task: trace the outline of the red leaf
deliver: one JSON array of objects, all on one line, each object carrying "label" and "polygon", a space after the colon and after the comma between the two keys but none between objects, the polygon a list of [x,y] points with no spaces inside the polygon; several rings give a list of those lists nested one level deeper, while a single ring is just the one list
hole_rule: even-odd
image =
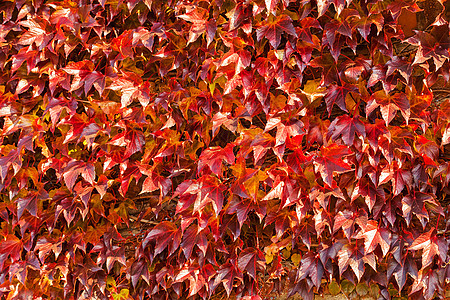
[{"label": "red leaf", "polygon": [[17,44],[24,45],[32,45],[34,42],[40,51],[46,46],[52,38],[52,35],[47,33],[46,28],[48,22],[42,19],[37,17],[37,18],[25,20],[26,21],[20,21],[19,23],[21,26],[28,27],[28,31],[22,34]]},{"label": "red leaf", "polygon": [[217,146],[213,147],[203,150],[199,158],[198,169],[197,173],[200,174],[204,167],[208,166],[212,172],[218,176],[221,176],[222,172],[221,168],[223,159],[229,164],[234,164],[235,160],[235,157],[233,151],[234,144],[230,143],[224,148]]},{"label": "red leaf", "polygon": [[318,0],[317,3],[318,17],[320,17],[325,14],[325,12],[329,9],[327,8],[331,5],[331,1],[325,0]]},{"label": "red leaf", "polygon": [[189,31],[189,37],[188,44],[193,42],[197,40],[200,35],[206,32],[207,44],[208,46],[214,38],[216,31],[216,25],[213,19],[208,22],[207,14],[208,16],[208,11],[200,7],[195,7],[195,8],[178,17],[192,23],[192,25]]},{"label": "red leaf", "polygon": [[379,185],[384,184],[392,180],[394,196],[398,195],[403,190],[405,186],[409,189],[412,185],[412,177],[411,172],[400,167],[398,165],[395,161],[393,164],[386,167],[382,169],[379,179]]},{"label": "red leaf", "polygon": [[368,207],[370,212],[372,212],[372,210],[376,202],[377,198],[385,199],[385,195],[384,190],[380,187],[375,187],[371,180],[362,177],[353,191],[352,196],[352,202],[360,196],[364,197],[366,203]]},{"label": "red leaf", "polygon": [[435,179],[437,177],[439,177],[447,186],[450,182],[450,162],[441,163],[433,175],[433,179]]},{"label": "red leaf", "polygon": [[324,273],[324,268],[319,256],[320,255],[316,255],[309,253],[303,257],[302,257],[300,269],[298,271],[298,276],[300,280],[304,279],[308,276],[311,280],[314,285],[318,288],[320,287],[322,278]]},{"label": "red leaf", "polygon": [[366,255],[374,251],[377,245],[381,245],[380,246],[385,257],[390,248],[391,240],[390,234],[388,230],[384,228],[380,228],[377,222],[378,221],[370,220],[363,226],[362,231],[354,238],[364,238],[364,250]]},{"label": "red leaf", "polygon": [[137,76],[136,74],[130,73],[126,73],[122,76],[118,77],[114,81],[108,88],[112,90],[121,92],[121,107],[126,107],[131,104],[136,97],[144,107],[149,103],[149,96],[142,87],[143,82],[141,77]]},{"label": "red leaf", "polygon": [[184,182],[187,184],[180,185],[177,189],[177,194],[180,193],[181,195],[179,203],[177,207],[177,212],[181,212],[194,203],[193,209],[193,213],[201,212],[207,204],[211,203],[216,215],[218,215],[222,208],[224,199],[224,193],[227,189],[225,187],[215,176],[205,175],[195,182]]},{"label": "red leaf", "polygon": [[92,148],[95,139],[98,133],[102,131],[101,127],[95,123],[91,123],[82,129],[84,130],[81,132],[79,140],[82,140],[84,137],[84,141],[85,141],[88,148],[88,149]]},{"label": "red leaf", "polygon": [[422,291],[424,299],[430,300],[436,297],[436,291],[441,289],[441,280],[438,274],[435,270],[431,269],[427,270],[421,269],[418,274],[413,283],[409,295],[411,295],[423,289]]},{"label": "red leaf", "polygon": [[17,203],[17,216],[19,220],[23,214],[24,210],[26,209],[32,216],[37,217],[37,196],[35,193],[29,192],[29,193],[26,197],[20,198],[16,201]]},{"label": "red leaf", "polygon": [[355,228],[356,221],[355,220],[358,215],[358,214],[348,210],[343,210],[345,211],[339,211],[334,218],[333,230],[333,234],[334,233],[340,229],[342,229],[345,235],[350,242],[350,239],[353,235]]},{"label": "red leaf", "polygon": [[93,85],[98,90],[101,95],[105,86],[105,76],[99,72],[94,70],[95,66],[91,61],[84,60],[86,61],[74,62],[67,65],[68,66],[62,69],[67,73],[74,76],[71,85],[70,91],[74,91],[84,86],[84,91],[86,96]]},{"label": "red leaf", "polygon": [[336,118],[330,125],[328,129],[329,131],[328,135],[331,136],[332,140],[336,140],[339,137],[341,137],[344,143],[349,146],[353,145],[354,138],[356,132],[357,136],[365,137],[365,129],[364,124],[360,121],[359,116],[354,116],[356,117],[351,118],[347,115],[343,115]]},{"label": "red leaf", "polygon": [[444,132],[442,136],[441,146],[446,146],[444,145],[450,144],[450,124],[449,122],[444,130]]},{"label": "red leaf", "polygon": [[348,93],[355,90],[355,87],[350,85],[339,86],[339,85],[334,84],[327,88],[327,93],[325,96],[325,100],[327,108],[330,116],[331,112],[334,104],[335,104],[342,110],[346,112],[348,112],[347,108],[346,107],[345,99]]},{"label": "red leaf", "polygon": [[13,72],[17,71],[24,61],[28,62],[27,63],[27,72],[30,73],[32,69],[36,66],[37,63],[41,61],[39,53],[41,53],[39,51],[35,50],[31,50],[25,47],[18,51],[18,53],[12,56],[12,62],[11,71]]},{"label": "red leaf", "polygon": [[347,21],[337,21],[335,18],[325,24],[323,36],[322,41],[323,46],[328,46],[331,50],[334,60],[337,61],[341,50],[341,44],[345,42],[346,36],[351,38],[352,34],[351,29]]},{"label": "red leaf", "polygon": [[375,150],[378,148],[378,140],[381,135],[389,133],[382,119],[376,119],[375,124],[365,124],[365,128],[367,136],[367,138],[371,147]]},{"label": "red leaf", "polygon": [[438,158],[439,154],[439,146],[433,141],[429,140],[423,136],[419,134],[416,138],[415,144],[415,148],[417,152],[428,157],[430,160],[434,161]]},{"label": "red leaf", "polygon": [[330,213],[329,213],[325,210],[322,208],[318,208],[320,209],[316,209],[314,216],[315,229],[318,236],[321,236],[327,225],[330,229],[331,227]]},{"label": "red leaf", "polygon": [[266,209],[265,201],[259,201],[255,202],[254,200],[250,198],[244,199],[240,199],[236,196],[230,203],[227,213],[236,213],[239,224],[242,228],[243,223],[247,218],[249,212],[253,210],[261,219],[266,215],[267,207]]},{"label": "red leaf", "polygon": [[126,30],[117,37],[112,39],[111,44],[112,48],[120,53],[122,57],[129,57],[133,58],[133,54],[132,43],[133,39],[131,30]]},{"label": "red leaf", "polygon": [[334,172],[338,173],[342,173],[351,170],[351,166],[344,162],[342,158],[351,154],[352,153],[348,147],[341,145],[333,144],[327,147],[323,147],[321,150],[322,155],[313,162],[315,167],[316,172],[319,172],[324,182],[331,186],[332,186],[333,176]]},{"label": "red leaf", "polygon": [[276,14],[276,7],[278,3],[279,0],[265,0],[266,8],[269,14],[277,15]]},{"label": "red leaf", "polygon": [[[309,65],[314,68],[321,68],[323,69],[321,82],[321,86],[329,87],[330,84],[339,80],[338,72],[336,67],[336,63],[334,59],[329,53],[324,53],[320,56],[316,57],[310,61]],[[333,85],[332,87],[335,91],[332,93],[336,94],[336,90],[339,86]]]},{"label": "red leaf", "polygon": [[212,176],[203,176],[199,179],[199,183],[201,183],[200,192],[197,199],[202,198],[202,200],[205,204],[200,204],[196,206],[197,200],[194,204],[194,213],[196,210],[200,210],[206,203],[211,202],[216,215],[218,215],[222,209],[224,200],[224,194],[226,191],[226,186],[222,183],[216,178]]},{"label": "red leaf", "polygon": [[337,254],[338,258],[338,262],[340,275],[347,269],[349,265],[355,274],[359,281],[362,277],[365,271],[365,266],[363,265],[367,262],[373,263],[376,261],[372,253],[367,256],[364,255],[364,249],[355,245],[348,244],[343,246],[343,247]]},{"label": "red leaf", "polygon": [[148,243],[152,242],[156,242],[154,253],[155,256],[162,252],[167,246],[169,254],[170,255],[177,249],[180,244],[181,240],[181,231],[171,222],[167,221],[163,221],[155,226],[151,231],[147,234],[142,242],[142,247],[145,248]]},{"label": "red leaf", "polygon": [[431,195],[415,191],[411,191],[413,192],[406,196],[402,200],[402,207],[403,215],[409,227],[412,218],[412,214],[416,215],[416,216],[421,222],[424,228],[429,218],[429,215],[427,210],[426,205],[440,209],[434,211],[443,214],[442,208],[439,205],[433,198]]},{"label": "red leaf", "polygon": [[[387,67],[384,65],[374,65],[372,69],[372,73],[367,83],[367,87],[369,88],[373,86],[378,82],[381,81],[384,83],[386,76]],[[392,90],[390,89],[386,89],[385,87],[386,92],[388,92]]]},{"label": "red leaf", "polygon": [[376,109],[379,105],[382,115],[382,116],[386,123],[386,125],[390,125],[389,124],[395,116],[397,111],[400,110],[400,111],[407,123],[408,123],[410,114],[410,104],[406,94],[402,93],[396,93],[393,95],[388,95],[383,91],[378,91],[373,94],[371,98],[366,107],[366,114],[370,115],[374,109]]},{"label": "red leaf", "polygon": [[140,259],[142,260],[134,261],[131,267],[130,274],[133,287],[137,286],[138,280],[142,277],[149,285],[149,272],[148,270],[149,266],[148,262],[144,259]]},{"label": "red leaf", "polygon": [[415,59],[413,64],[421,64],[432,58],[437,70],[438,69],[441,68],[444,63],[450,56],[448,52],[448,49],[450,45],[449,31],[448,26],[443,25],[439,26],[434,26],[431,33],[426,32],[422,31],[417,31],[414,36],[406,40],[407,42],[420,47],[415,55]]},{"label": "red leaf", "polygon": [[133,179],[135,179],[137,183],[142,176],[142,173],[140,169],[134,164],[130,164],[129,161],[124,161],[126,162],[122,163],[122,167],[120,179],[120,188],[119,192],[123,195],[127,193],[129,186],[129,185]]},{"label": "red leaf", "polygon": [[168,193],[172,185],[172,182],[170,178],[166,178],[165,176],[162,176],[154,172],[148,172],[147,170],[143,170],[140,168],[141,172],[146,175],[148,176],[143,183],[141,193],[153,192],[154,191],[159,189],[161,193],[161,197],[166,196]]},{"label": "red leaf", "polygon": [[[69,124],[71,127],[69,131],[67,133],[64,140],[64,143],[67,143],[71,141],[80,136],[84,129],[88,124],[86,120],[86,116],[84,115],[74,114],[74,115],[67,119],[66,118],[62,120],[61,121],[58,125],[65,124]],[[59,104],[55,104],[55,108],[61,108]],[[55,118],[55,119],[60,118],[58,114]]]},{"label": "red leaf", "polygon": [[240,74],[234,74],[231,78],[227,76],[228,78],[227,82],[225,83],[224,90],[224,95],[225,95],[230,93],[243,83]]},{"label": "red leaf", "polygon": [[238,123],[238,119],[232,117],[230,113],[224,113],[218,112],[213,116],[212,121],[212,136],[216,136],[217,131],[222,125],[229,130],[234,133],[236,131]]},{"label": "red leaf", "polygon": [[300,174],[302,170],[302,164],[306,162],[308,160],[306,156],[305,158],[304,152],[300,149],[296,149],[290,154],[288,156],[286,160],[287,163],[291,169],[295,172]]},{"label": "red leaf", "polygon": [[287,125],[286,125],[282,123],[280,118],[272,118],[268,120],[265,128],[265,132],[272,130],[273,128],[277,128],[276,138],[276,142],[275,147],[284,144],[287,138],[290,137],[295,137],[304,133],[302,129],[305,125],[300,121]]},{"label": "red leaf", "polygon": [[183,239],[180,245],[187,260],[189,260],[191,256],[192,251],[195,245],[201,250],[204,256],[206,256],[206,252],[208,244],[207,236],[205,230],[201,230],[196,224],[194,224],[187,228],[183,235]]},{"label": "red leaf", "polygon": [[250,143],[250,147],[253,151],[253,156],[255,165],[256,165],[263,159],[267,152],[270,148],[274,147],[275,143],[275,139],[268,133],[259,133],[262,131],[257,131],[255,136],[250,136],[250,133],[247,137],[251,139]]},{"label": "red leaf", "polygon": [[258,28],[256,32],[257,36],[257,40],[260,41],[263,37],[267,38],[274,49],[277,49],[281,41],[281,34],[284,32],[297,38],[297,35],[295,29],[292,23],[292,19],[286,15],[280,15],[273,20],[264,22],[262,23],[268,25],[263,25]]},{"label": "red leaf", "polygon": [[244,250],[240,253],[238,261],[238,266],[243,273],[244,269],[254,280],[258,280],[257,279],[256,271],[260,271],[265,269],[265,258],[263,253],[258,249],[250,247]]},{"label": "red leaf", "polygon": [[93,185],[95,178],[95,168],[91,163],[87,163],[82,161],[72,160],[67,165],[65,169],[63,174],[64,180],[69,190],[72,190],[79,175],[80,175],[88,182]]},{"label": "red leaf", "polygon": [[247,6],[242,3],[238,3],[229,13],[231,17],[230,18],[229,31],[235,30],[236,28],[240,27],[243,22],[248,16],[249,12],[251,15],[251,10],[248,9]]},{"label": "red leaf", "polygon": [[411,158],[415,156],[414,155],[411,147],[407,140],[410,140],[414,138],[410,131],[407,129],[399,126],[389,127],[389,134],[386,134],[379,137],[379,148],[389,163],[392,163],[394,157],[400,158],[402,155],[402,153],[407,153]]},{"label": "red leaf", "polygon": [[117,262],[125,267],[126,263],[125,253],[125,249],[124,247],[116,246],[112,246],[112,248],[107,250],[106,254],[101,258],[106,259],[106,266],[109,273],[114,266],[114,263]]},{"label": "red leaf", "polygon": [[13,171],[13,175],[16,175],[19,171],[22,166],[22,160],[17,149],[13,149],[9,151],[9,152],[6,156],[0,157],[0,162],[1,176],[2,182],[6,179],[8,172],[9,169],[12,165]]},{"label": "red leaf", "polygon": [[422,255],[422,270],[432,263],[434,256],[438,255],[442,263],[446,262],[448,249],[448,244],[445,238],[436,236],[435,230],[434,228],[429,231],[421,235],[416,239],[414,241],[409,248],[409,250],[423,250]]},{"label": "red leaf", "polygon": [[[132,35],[132,46],[134,47],[138,45],[142,45],[148,49],[153,51],[154,37],[155,35],[159,35],[161,37],[165,37],[165,35],[163,29],[161,31],[161,24],[155,23],[154,23],[151,31],[141,27],[139,27],[133,30]],[[153,28],[158,28],[159,26],[159,34],[154,31]]]},{"label": "red leaf", "polygon": [[393,58],[386,63],[387,67],[386,76],[387,77],[393,74],[395,72],[393,71],[398,71],[401,76],[408,82],[412,73],[412,67],[410,62],[406,61],[406,59],[400,58],[398,56],[394,56]]},{"label": "red leaf", "polygon": [[206,283],[207,285],[207,278],[204,277],[203,274],[200,274],[198,267],[184,266],[180,271],[175,277],[174,280],[175,283],[179,283],[183,282],[187,280],[189,281],[189,292],[188,297],[195,296],[193,295],[199,294],[199,292]]},{"label": "red leaf", "polygon": [[334,5],[336,12],[337,10],[338,15],[340,15],[344,8],[350,3],[345,0],[332,0],[328,2],[332,3]]},{"label": "red leaf", "polygon": [[299,221],[298,221],[296,212],[286,209],[283,210],[279,212],[275,212],[273,211],[268,214],[265,220],[265,226],[267,226],[275,222],[275,229],[276,235],[278,239],[282,237],[283,234],[294,227],[298,225]]},{"label": "red leaf", "polygon": [[43,262],[47,256],[51,253],[49,252],[53,252],[53,253],[57,259],[62,250],[62,242],[54,239],[48,239],[44,237],[41,237],[36,243],[35,249],[38,253],[39,259]]},{"label": "red leaf", "polygon": [[379,33],[382,29],[384,24],[384,19],[382,15],[380,14],[373,14],[373,13],[368,16],[367,17],[363,15],[357,16],[360,18],[355,18],[352,23],[356,28],[363,38],[368,42],[368,38],[371,31],[371,24],[375,24]]},{"label": "red leaf", "polygon": [[310,281],[309,283],[307,279],[303,280],[300,280],[294,284],[294,285],[291,289],[290,293],[288,294],[288,298],[294,296],[296,292],[300,295],[301,299],[308,300],[313,300],[315,296],[314,290],[311,286]]},{"label": "red leaf", "polygon": [[402,290],[408,278],[407,278],[409,273],[412,278],[417,278],[418,271],[415,262],[409,256],[405,255],[405,257],[400,263],[395,260],[390,260],[388,267],[388,279],[393,275],[399,287],[399,290]]},{"label": "red leaf", "polygon": [[[322,29],[322,28],[318,20],[314,18],[310,17],[305,17],[307,18],[302,18],[301,22],[300,20],[301,27],[296,27],[297,33],[299,37],[300,40],[311,44],[314,44],[313,39],[311,32],[311,28],[315,28]],[[304,60],[304,62],[308,62],[310,60],[306,59],[308,60]]]},{"label": "red leaf", "polygon": [[215,278],[214,285],[216,286],[222,282],[224,286],[228,296],[230,296],[231,291],[234,285],[234,280],[236,279],[243,283],[243,277],[242,270],[241,272],[235,264],[229,261],[228,262],[222,265],[221,266],[217,271],[217,275]]},{"label": "red leaf", "polygon": [[23,214],[24,210],[26,209],[32,216],[37,217],[38,209],[38,200],[43,200],[48,198],[48,193],[42,188],[37,191],[32,190],[28,191],[27,196],[23,197],[20,197],[16,200],[17,204],[17,216],[19,220]]},{"label": "red leaf", "polygon": [[326,136],[330,122],[329,120],[323,120],[317,116],[315,116],[311,118],[308,118],[309,125],[309,129],[307,132],[307,138],[308,142],[312,144],[316,142],[318,144],[322,146],[327,144],[326,141]]},{"label": "red leaf", "polygon": [[3,268],[4,263],[8,257],[9,256],[10,256],[13,262],[18,261],[20,258],[23,246],[22,240],[13,235],[7,235],[4,241],[3,239],[0,243],[0,268],[4,269]]},{"label": "red leaf", "polygon": [[344,68],[342,72],[345,77],[344,77],[348,82],[353,83],[357,83],[363,74],[371,69],[370,62],[371,61],[360,58],[359,58],[355,60],[348,60],[343,64]]},{"label": "red leaf", "polygon": [[118,146],[125,147],[124,157],[122,157],[122,160],[127,158],[137,152],[141,151],[145,143],[145,138],[143,133],[140,129],[136,128],[130,129],[132,128],[128,128],[123,132],[118,134],[112,139],[107,143]]},{"label": "red leaf", "polygon": [[[60,116],[63,111],[67,112],[68,114],[72,116],[68,121],[64,121],[64,123],[69,122],[68,124],[73,124],[71,120],[80,120],[80,118],[83,123],[82,119],[76,114],[77,102],[73,99],[67,99],[64,97],[60,97],[56,98],[50,97],[49,102],[46,107],[45,113],[50,112],[50,117],[54,128],[60,117]],[[70,131],[79,133],[81,131],[77,127],[73,126]],[[50,80],[50,87],[51,85],[51,78]]]},{"label": "red leaf", "polygon": [[222,217],[222,221],[220,224],[220,232],[221,236],[223,236],[230,231],[233,237],[234,241],[238,238],[240,234],[241,226],[238,221],[237,218],[236,214],[226,214]]}]

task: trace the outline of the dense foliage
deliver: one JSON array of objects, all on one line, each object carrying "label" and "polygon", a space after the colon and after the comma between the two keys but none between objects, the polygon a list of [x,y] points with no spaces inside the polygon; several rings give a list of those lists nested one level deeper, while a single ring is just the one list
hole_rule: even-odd
[{"label": "dense foliage", "polygon": [[449,10],[445,1],[379,0],[245,0],[178,1],[155,0],[8,0],[0,2],[0,231],[0,297],[7,299],[73,299],[94,298],[125,299],[222,298],[232,296],[258,300],[278,291],[312,300],[314,294],[370,288],[382,297],[441,298],[449,287],[450,165]]}]

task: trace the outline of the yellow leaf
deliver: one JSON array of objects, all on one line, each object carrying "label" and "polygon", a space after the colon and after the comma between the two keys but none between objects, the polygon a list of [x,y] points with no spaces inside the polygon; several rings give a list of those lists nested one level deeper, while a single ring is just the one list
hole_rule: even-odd
[{"label": "yellow leaf", "polygon": [[253,176],[251,178],[244,182],[244,186],[248,192],[248,194],[252,197],[257,197],[258,194],[257,193],[259,189],[259,185],[261,181],[264,181],[267,177],[266,173],[260,170],[258,170],[258,172]]},{"label": "yellow leaf", "polygon": [[113,293],[112,295],[114,300],[126,300],[130,298],[129,295],[129,290],[127,289],[123,289],[117,294],[118,293]]},{"label": "yellow leaf", "polygon": [[301,260],[301,255],[296,253],[291,256],[291,261],[295,264],[293,265],[298,266]]},{"label": "yellow leaf", "polygon": [[287,259],[291,256],[291,252],[290,249],[286,248],[282,250],[281,253],[284,258]]},{"label": "yellow leaf", "polygon": [[270,100],[272,105],[271,105],[274,109],[279,110],[283,109],[285,107],[287,102],[287,98],[283,95],[281,95],[281,94],[275,97],[273,94],[270,94]]},{"label": "yellow leaf", "polygon": [[304,84],[303,92],[307,97],[310,102],[311,103],[318,98],[323,97],[325,94],[325,89],[326,88],[322,87],[319,88],[320,83],[320,79],[315,79],[317,80],[311,80],[307,81],[305,85]]},{"label": "yellow leaf", "polygon": [[116,287],[116,283],[113,277],[112,276],[108,276],[106,282],[106,283],[108,287],[109,290],[112,287],[116,288],[114,287]]},{"label": "yellow leaf", "polygon": [[277,244],[273,243],[272,244],[266,247],[264,247],[264,252],[269,255],[271,255],[278,252],[278,248]]}]

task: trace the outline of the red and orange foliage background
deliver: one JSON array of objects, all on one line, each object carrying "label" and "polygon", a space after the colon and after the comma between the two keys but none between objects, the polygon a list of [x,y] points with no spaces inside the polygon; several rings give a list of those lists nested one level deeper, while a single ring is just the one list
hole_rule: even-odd
[{"label": "red and orange foliage background", "polygon": [[[102,298],[125,299],[222,298],[228,296],[256,300],[280,290],[310,299],[317,293],[346,291],[355,284],[377,289],[380,297],[398,296],[429,299],[444,296],[450,277],[449,257],[450,105],[448,93],[450,47],[448,3],[435,0],[432,18],[424,12],[432,1],[370,0],[353,1],[227,0],[195,1],[123,0],[8,0],[0,3],[0,140],[0,296],[6,299],[63,299]],[[423,16],[416,28],[400,22],[401,16]]]}]

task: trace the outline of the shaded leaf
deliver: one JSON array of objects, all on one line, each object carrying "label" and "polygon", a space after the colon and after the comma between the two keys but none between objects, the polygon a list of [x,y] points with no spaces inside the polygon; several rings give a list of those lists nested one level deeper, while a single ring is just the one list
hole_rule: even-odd
[{"label": "shaded leaf", "polygon": [[155,242],[156,244],[154,252],[155,256],[160,253],[166,248],[168,248],[169,255],[173,253],[177,249],[180,244],[181,240],[181,231],[171,222],[167,221],[163,221],[154,227],[145,237],[142,242],[142,247],[145,248],[147,244],[151,242]]},{"label": "shaded leaf", "polygon": [[255,280],[257,280],[256,273],[258,271],[265,269],[265,259],[264,254],[260,251],[254,248],[245,248],[239,255],[238,262],[238,266],[241,271],[245,271]]}]

